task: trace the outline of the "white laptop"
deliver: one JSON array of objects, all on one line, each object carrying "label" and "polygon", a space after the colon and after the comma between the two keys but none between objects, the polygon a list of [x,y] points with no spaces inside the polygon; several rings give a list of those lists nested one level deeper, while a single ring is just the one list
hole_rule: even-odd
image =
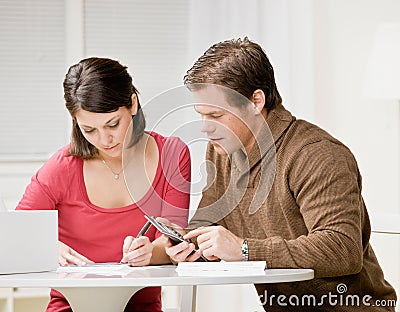
[{"label": "white laptop", "polygon": [[39,272],[56,270],[58,266],[58,218],[57,211],[53,210],[36,210],[34,211],[0,211],[0,274],[26,273],[31,272]]}]

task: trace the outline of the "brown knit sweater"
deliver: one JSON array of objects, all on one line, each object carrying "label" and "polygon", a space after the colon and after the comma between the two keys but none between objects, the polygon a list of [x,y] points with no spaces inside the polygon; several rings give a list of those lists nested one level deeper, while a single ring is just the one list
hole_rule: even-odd
[{"label": "brown knit sweater", "polygon": [[[216,167],[215,175],[209,170],[209,182],[191,224],[208,223],[219,223],[241,238],[246,238],[249,246],[249,260],[266,260],[268,268],[311,268],[315,270],[315,279],[301,282],[255,285],[266,311],[393,311],[396,298],[394,290],[385,279],[369,242],[371,229],[368,215],[361,193],[361,178],[356,161],[347,147],[318,127],[305,121],[296,119],[280,105],[268,114],[267,122],[274,141],[276,154],[268,148],[268,138],[260,138],[261,146],[254,148],[246,158],[235,153],[229,157],[217,154],[210,144],[206,156]],[[271,189],[268,195],[258,206],[258,210],[249,212],[249,207],[258,189]],[[261,159],[268,159],[268,170],[276,169],[273,179],[262,179]],[[234,192],[243,194],[238,201],[231,196]],[[240,163],[248,160],[250,171]]]}]

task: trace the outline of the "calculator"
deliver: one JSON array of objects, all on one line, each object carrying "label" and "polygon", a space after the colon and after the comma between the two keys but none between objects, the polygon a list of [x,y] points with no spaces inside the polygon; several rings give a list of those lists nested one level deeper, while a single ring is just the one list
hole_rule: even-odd
[{"label": "calculator", "polygon": [[[145,217],[157,230],[169,237],[173,244],[174,245],[178,244],[182,242],[186,242],[190,243],[190,241],[189,240],[185,240],[181,234],[174,229],[156,220],[155,217],[145,215]],[[209,260],[203,256],[199,256],[201,257],[195,261],[203,261],[205,262]],[[196,249],[192,252],[194,253],[197,249]]]}]

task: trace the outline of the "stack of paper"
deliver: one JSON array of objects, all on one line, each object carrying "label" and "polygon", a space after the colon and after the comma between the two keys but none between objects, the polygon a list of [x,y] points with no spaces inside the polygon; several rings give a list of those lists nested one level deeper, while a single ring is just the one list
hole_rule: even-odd
[{"label": "stack of paper", "polygon": [[231,262],[221,261],[219,262],[182,262],[178,263],[176,270],[179,276],[245,276],[264,275],[264,271],[266,268],[266,261],[249,261]]},{"label": "stack of paper", "polygon": [[132,271],[132,267],[127,264],[113,263],[96,263],[92,264],[89,264],[81,266],[75,265],[61,266],[55,271],[58,273],[81,273],[108,276],[118,275],[123,276],[128,274]]}]

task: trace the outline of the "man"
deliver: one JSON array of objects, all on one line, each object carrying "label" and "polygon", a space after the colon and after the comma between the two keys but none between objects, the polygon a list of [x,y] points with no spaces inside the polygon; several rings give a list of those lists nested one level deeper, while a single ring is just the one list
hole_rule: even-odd
[{"label": "man", "polygon": [[[184,78],[185,85],[192,91],[196,100],[195,110],[202,116],[204,124],[202,130],[210,139],[207,151],[207,160],[214,165],[214,174],[209,179],[197,211],[191,223],[197,225],[212,224],[194,229],[184,236],[188,239],[196,238],[199,251],[193,254],[194,244],[183,243],[167,248],[167,254],[175,261],[195,261],[202,253],[207,259],[231,261],[265,260],[268,268],[312,268],[315,272],[315,279],[301,282],[255,285],[265,309],[270,311],[394,311],[396,296],[394,289],[385,279],[369,242],[371,229],[367,212],[361,193],[361,178],[356,161],[348,148],[320,128],[303,120],[298,120],[285,109],[275,83],[273,69],[265,53],[259,45],[245,38],[217,43],[208,49],[195,63]],[[234,100],[227,88],[244,96],[250,104]],[[266,188],[267,192],[258,196],[258,190]],[[270,140],[274,143],[275,149],[271,150]],[[265,169],[267,178],[261,178]],[[256,206],[251,208],[255,198]]]}]

